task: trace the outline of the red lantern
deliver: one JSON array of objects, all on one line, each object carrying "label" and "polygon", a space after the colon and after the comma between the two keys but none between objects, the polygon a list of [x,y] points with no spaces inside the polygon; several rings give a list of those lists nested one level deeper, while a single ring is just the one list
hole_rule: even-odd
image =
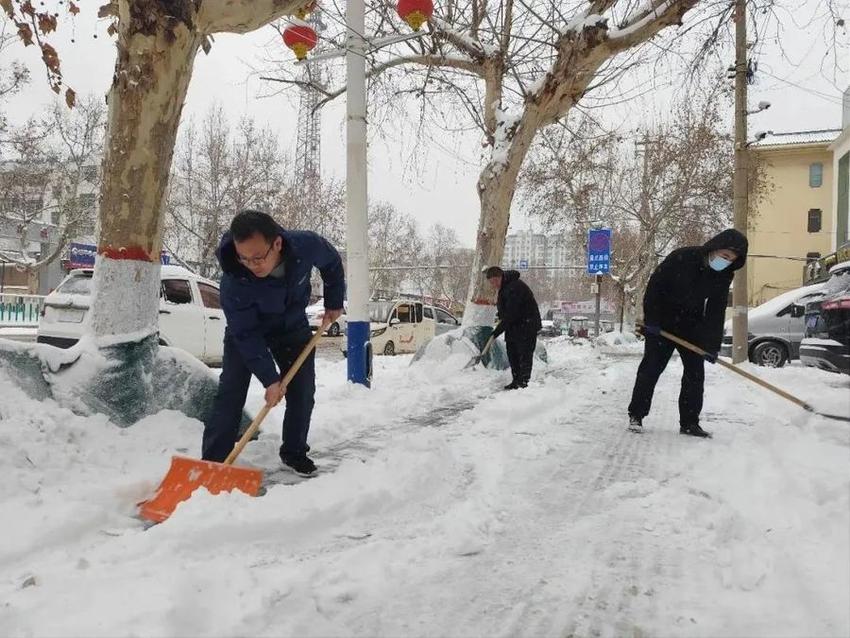
[{"label": "red lantern", "polygon": [[307,55],[317,44],[317,35],[315,30],[306,23],[293,23],[285,29],[283,36],[283,40],[286,46],[294,52],[298,60],[303,60]]},{"label": "red lantern", "polygon": [[433,14],[434,6],[432,0],[399,0],[397,8],[398,15],[415,31],[419,31],[422,24],[428,21]]}]

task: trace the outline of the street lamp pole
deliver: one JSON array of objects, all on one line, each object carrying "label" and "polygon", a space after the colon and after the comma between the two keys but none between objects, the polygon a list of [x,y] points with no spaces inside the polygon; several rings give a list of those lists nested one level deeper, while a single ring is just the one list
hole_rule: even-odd
[{"label": "street lamp pole", "polygon": [[[734,227],[746,237],[748,228],[748,159],[747,136],[747,83],[746,0],[736,0],[735,15],[736,37],[735,84],[735,147],[734,188]],[[733,291],[733,311],[732,324],[733,340],[732,357],[733,363],[740,363],[748,360],[748,307],[749,303],[747,265],[735,271]]]},{"label": "street lamp pole", "polygon": [[346,11],[347,34],[346,61],[347,70],[346,121],[347,138],[346,205],[347,235],[346,239],[348,295],[347,356],[349,381],[369,386],[371,378],[371,355],[369,311],[368,304],[369,300],[367,190],[367,138],[365,60],[366,43],[363,36],[365,29],[365,13],[364,0],[348,0]]}]

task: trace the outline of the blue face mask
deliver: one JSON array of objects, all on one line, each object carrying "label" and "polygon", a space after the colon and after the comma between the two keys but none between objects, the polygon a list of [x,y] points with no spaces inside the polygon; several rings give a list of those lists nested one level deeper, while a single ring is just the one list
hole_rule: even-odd
[{"label": "blue face mask", "polygon": [[709,264],[712,269],[716,271],[722,271],[732,264],[732,262],[720,256],[716,256],[710,259]]}]

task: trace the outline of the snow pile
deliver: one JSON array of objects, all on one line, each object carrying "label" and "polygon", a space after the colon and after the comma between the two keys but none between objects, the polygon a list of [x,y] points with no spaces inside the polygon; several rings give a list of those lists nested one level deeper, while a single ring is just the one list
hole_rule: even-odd
[{"label": "snow pile", "polygon": [[594,340],[594,343],[599,352],[610,355],[642,355],[644,348],[643,341],[639,340],[632,332],[621,332],[616,331],[612,332],[604,333]]},{"label": "snow pile", "polygon": [[[167,469],[171,454],[198,454],[201,423],[170,410],[150,416],[131,428],[118,428],[101,415],[77,416],[51,399],[32,400],[13,382],[14,368],[0,368],[0,515],[5,523],[0,558],[0,635],[66,636],[283,635],[323,636],[548,635],[788,635],[843,636],[850,629],[850,495],[847,461],[850,428],[811,416],[718,367],[708,366],[704,427],[715,432],[713,441],[678,436],[676,407],[681,366],[674,361],[661,381],[642,436],[625,431],[625,408],[638,362],[551,340],[548,366],[536,365],[529,389],[503,393],[509,373],[483,369],[453,371],[433,360],[409,367],[411,356],[376,357],[372,390],[345,383],[346,361],[317,360],[317,400],[309,443],[322,475],[288,486],[276,471],[282,408],[274,408],[259,439],[248,446],[239,461],[272,472],[265,496],[197,494],[163,524],[148,529],[132,516],[136,502],[151,491]],[[770,370],[767,380],[793,390],[818,408],[849,413],[850,379],[799,367]],[[252,411],[261,405],[263,389],[255,382],[248,397]]]},{"label": "snow pile", "polygon": [[[164,409],[176,410],[192,418],[205,420],[212,408],[218,382],[217,375],[193,356],[177,348],[157,346],[156,337],[106,348],[97,346],[93,337],[85,336],[72,348],[62,349],[42,344],[26,344],[0,339],[0,370],[5,369],[11,381],[31,398],[39,400],[52,398],[62,406],[80,415],[104,414],[116,424],[124,426],[135,424],[139,419]],[[243,413],[242,427],[246,426],[251,420]]]}]

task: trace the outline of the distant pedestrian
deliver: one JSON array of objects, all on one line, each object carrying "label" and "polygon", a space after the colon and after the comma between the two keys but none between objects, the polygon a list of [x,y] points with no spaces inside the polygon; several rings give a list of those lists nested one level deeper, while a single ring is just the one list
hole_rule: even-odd
[{"label": "distant pedestrian", "polygon": [[504,271],[496,265],[485,269],[485,276],[493,288],[498,291],[497,308],[499,323],[493,333],[494,339],[504,332],[507,353],[512,373],[512,380],[504,389],[511,390],[526,387],[530,379],[538,332],[543,328],[538,305],[531,289],[520,278],[519,272],[512,270]]},{"label": "distant pedestrian", "polygon": [[[645,336],[645,351],[638,370],[631,401],[628,408],[630,431],[642,432],[642,419],[649,414],[655,386],[675,349],[679,352],[684,369],[679,398],[680,433],[700,437],[711,437],[710,433],[701,428],[699,420],[703,404],[704,382],[704,360],[714,363],[720,350],[727,302],[734,271],[744,266],[748,249],[747,239],[737,230],[727,229],[701,246],[686,247],[675,250],[655,269],[648,283],[643,302],[644,320],[638,330]],[[708,353],[703,357],[660,336],[661,329],[699,346]]]}]

